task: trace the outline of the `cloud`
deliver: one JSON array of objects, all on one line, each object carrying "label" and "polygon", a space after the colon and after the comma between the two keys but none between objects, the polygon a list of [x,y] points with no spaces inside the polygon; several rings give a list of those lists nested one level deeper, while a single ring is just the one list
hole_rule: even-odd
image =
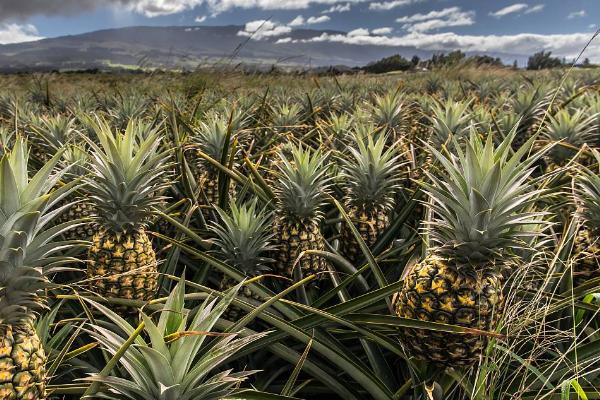
[{"label": "cloud", "polygon": [[494,12],[489,14],[489,15],[494,17],[499,18],[503,17],[507,15],[521,12],[527,9],[528,5],[524,3],[518,3],[511,5],[500,9]]},{"label": "cloud", "polygon": [[113,7],[118,10],[123,9],[149,17],[155,17],[183,12],[194,9],[198,6],[205,5],[213,15],[236,8],[247,9],[255,8],[265,10],[292,10],[305,9],[313,5],[323,4],[333,7],[343,2],[343,9],[352,4],[362,3],[368,0],[0,0],[0,20],[18,19],[23,20],[36,15],[55,16],[68,16],[106,7]]},{"label": "cloud", "polygon": [[357,28],[359,29],[355,29],[347,33],[347,36],[350,37],[368,36],[369,34],[369,30],[364,28]]},{"label": "cloud", "polygon": [[0,44],[5,44],[25,42],[39,40],[44,38],[39,35],[37,30],[35,26],[30,24],[20,24],[12,23],[10,24],[0,24]]},{"label": "cloud", "polygon": [[298,16],[288,23],[288,26],[294,27],[303,25],[306,23],[304,18],[302,15],[298,15]]},{"label": "cloud", "polygon": [[545,5],[543,4],[540,4],[533,6],[524,11],[523,14],[529,14],[538,12],[542,11],[545,7]]},{"label": "cloud", "polygon": [[[571,59],[575,58],[590,39],[590,33],[553,34],[547,35],[524,33],[513,35],[462,35],[450,32],[429,34],[429,33],[411,32],[401,36],[385,36],[369,34],[366,30],[359,35],[355,30],[353,34],[332,34],[324,33],[318,36],[301,42],[328,42],[361,45],[372,45],[392,47],[404,46],[431,51],[442,51],[461,50],[467,52],[490,53],[503,53],[513,55],[527,56],[541,50],[552,51],[554,55]],[[592,42],[583,55],[595,61],[600,61],[600,43]]]},{"label": "cloud", "polygon": [[382,28],[378,28],[371,30],[372,34],[377,35],[387,35],[392,33],[393,29],[390,27],[380,27]]},{"label": "cloud", "polygon": [[392,1],[374,2],[369,4],[369,10],[378,11],[385,11],[410,4],[418,2],[423,0],[394,0]]},{"label": "cloud", "polygon": [[410,32],[425,32],[444,28],[448,27],[465,26],[473,25],[475,22],[474,18],[475,16],[475,11],[462,11],[460,7],[452,7],[441,10],[433,11],[425,14],[420,13],[409,16],[400,17],[396,19],[396,22],[404,23],[403,28]]},{"label": "cloud", "polygon": [[488,14],[496,18],[501,18],[508,15],[515,14],[519,15],[524,14],[529,14],[539,12],[545,8],[545,4],[540,4],[532,6],[524,3],[516,3],[509,6],[500,9],[494,12]]},{"label": "cloud", "polygon": [[340,4],[331,6],[330,8],[325,10],[321,12],[322,14],[335,13],[347,12],[351,10],[351,6],[350,2],[345,4]]},{"label": "cloud", "polygon": [[315,24],[317,24],[327,22],[332,19],[328,16],[324,15],[317,17],[309,17],[306,22],[310,25]]},{"label": "cloud", "polygon": [[275,22],[270,21],[266,20],[255,20],[255,21],[246,22],[244,30],[237,33],[238,36],[243,36],[250,37],[254,40],[262,40],[262,39],[280,36],[291,32],[292,28],[288,26],[282,25]]},{"label": "cloud", "polygon": [[585,10],[582,10],[578,11],[572,12],[566,17],[569,19],[571,19],[585,17],[587,14]]},{"label": "cloud", "polygon": [[195,22],[198,23],[202,23],[206,21],[207,17],[208,16],[202,15],[204,16],[198,16],[195,18]]}]

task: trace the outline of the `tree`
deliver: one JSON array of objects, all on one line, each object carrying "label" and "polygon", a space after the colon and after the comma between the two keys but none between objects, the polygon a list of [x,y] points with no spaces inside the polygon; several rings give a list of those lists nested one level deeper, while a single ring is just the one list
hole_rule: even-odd
[{"label": "tree", "polygon": [[416,55],[414,55],[411,59],[411,65],[412,63],[413,67],[417,67],[419,64],[421,60],[419,59],[421,58]]},{"label": "tree", "polygon": [[532,55],[532,56],[528,58],[527,69],[530,70],[537,70],[554,68],[562,66],[563,64],[560,58],[552,57],[552,52],[541,51]]},{"label": "tree", "polygon": [[404,71],[412,69],[413,65],[410,61],[398,54],[380,60],[369,64],[361,69],[365,71],[371,73],[384,73],[394,71]]}]

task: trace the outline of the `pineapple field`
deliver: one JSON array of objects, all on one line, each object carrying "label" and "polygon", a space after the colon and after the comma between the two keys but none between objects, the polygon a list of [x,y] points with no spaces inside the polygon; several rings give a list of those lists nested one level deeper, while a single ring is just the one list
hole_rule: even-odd
[{"label": "pineapple field", "polygon": [[543,73],[501,69],[451,69],[405,74],[320,76],[286,74],[198,73],[0,75],[0,400],[75,399],[186,400],[232,399],[423,400],[460,399],[600,399],[600,73],[594,69],[561,69]]}]

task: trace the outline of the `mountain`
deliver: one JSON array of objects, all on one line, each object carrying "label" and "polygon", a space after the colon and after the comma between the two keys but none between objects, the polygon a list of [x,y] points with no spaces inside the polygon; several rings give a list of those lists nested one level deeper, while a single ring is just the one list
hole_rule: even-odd
[{"label": "mountain", "polygon": [[[431,52],[421,51],[413,47],[390,47],[370,45],[353,45],[323,41],[319,42],[276,43],[279,37],[273,37],[257,40],[238,35],[244,26],[223,26],[131,27],[104,30],[23,43],[0,45],[0,71],[7,72],[45,70],[64,70],[148,67],[193,69],[197,67],[224,64],[234,65],[240,63],[260,65],[267,69],[274,65],[282,66],[313,67],[335,65],[355,66],[364,65],[372,61],[395,54],[411,57],[416,54],[423,58],[431,56]],[[330,35],[345,33],[329,30],[297,29],[285,36],[295,40],[314,38],[326,33]]]}]

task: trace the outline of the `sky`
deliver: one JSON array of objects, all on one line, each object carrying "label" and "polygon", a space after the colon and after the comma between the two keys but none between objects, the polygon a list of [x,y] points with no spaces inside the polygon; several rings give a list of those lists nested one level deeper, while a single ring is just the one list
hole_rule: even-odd
[{"label": "sky", "polygon": [[[37,40],[42,38],[76,34],[107,28],[142,25],[163,26],[240,25],[239,38],[249,37],[253,40],[271,40],[273,44],[294,42],[288,34],[295,29],[308,28],[338,32],[319,33],[305,41],[323,41],[384,46],[414,46],[422,50],[447,51],[458,49],[465,51],[505,53],[527,55],[540,50],[552,51],[556,55],[570,60],[577,56],[600,26],[600,0],[341,0],[0,0],[0,44]],[[600,63],[600,36],[590,44],[583,56]]]}]

